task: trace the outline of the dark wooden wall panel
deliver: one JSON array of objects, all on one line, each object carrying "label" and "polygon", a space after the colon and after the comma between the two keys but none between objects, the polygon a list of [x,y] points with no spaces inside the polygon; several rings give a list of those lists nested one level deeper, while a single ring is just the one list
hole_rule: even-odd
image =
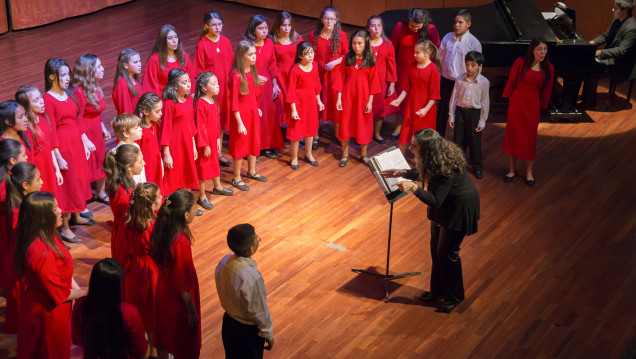
[{"label": "dark wooden wall panel", "polygon": [[11,6],[11,10],[13,25],[13,29],[17,30],[34,27],[54,22],[60,20],[97,11],[110,6],[126,3],[133,0],[58,0],[54,1],[46,0],[9,0]]},{"label": "dark wooden wall panel", "polygon": [[8,20],[6,10],[6,4],[5,0],[0,0],[0,34],[3,33],[7,32],[9,28],[8,25]]},{"label": "dark wooden wall panel", "polygon": [[366,25],[367,19],[372,15],[378,15],[386,10],[385,3],[380,1],[350,0],[333,0],[333,6],[337,8],[340,16],[340,20],[342,23],[351,24],[362,26]]}]

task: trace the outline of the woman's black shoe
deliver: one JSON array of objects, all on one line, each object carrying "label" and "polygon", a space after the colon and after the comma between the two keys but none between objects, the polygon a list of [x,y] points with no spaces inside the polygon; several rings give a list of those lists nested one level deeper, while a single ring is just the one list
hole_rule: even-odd
[{"label": "woman's black shoe", "polygon": [[385,140],[383,138],[377,139],[374,135],[373,140],[379,144],[385,144]]}]

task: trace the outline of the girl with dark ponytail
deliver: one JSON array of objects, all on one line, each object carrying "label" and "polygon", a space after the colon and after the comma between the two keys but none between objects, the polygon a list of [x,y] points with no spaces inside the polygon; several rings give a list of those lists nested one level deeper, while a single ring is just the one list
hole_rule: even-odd
[{"label": "girl with dark ponytail", "polygon": [[74,344],[83,346],[83,358],[92,359],[145,358],[147,351],[147,345],[144,334],[144,326],[137,308],[130,304],[122,302],[121,289],[124,273],[120,263],[112,258],[106,258],[99,261],[93,268],[90,279],[88,295],[77,300],[73,309],[72,320],[72,338]]},{"label": "girl with dark ponytail", "polygon": [[196,204],[193,194],[184,189],[179,189],[166,198],[159,211],[151,237],[151,253],[159,268],[159,275],[157,283],[155,308],[156,314],[154,341],[161,357],[167,357],[168,353],[174,354],[175,358],[199,358],[201,343],[200,307],[199,286],[197,274],[193,262],[191,248],[193,238],[188,226],[193,220],[196,214]]}]

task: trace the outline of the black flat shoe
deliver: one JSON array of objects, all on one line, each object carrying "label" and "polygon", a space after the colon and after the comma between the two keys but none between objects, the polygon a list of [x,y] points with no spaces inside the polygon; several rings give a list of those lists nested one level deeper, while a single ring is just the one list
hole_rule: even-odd
[{"label": "black flat shoe", "polygon": [[235,192],[231,189],[229,189],[224,187],[220,190],[214,189],[213,190],[212,194],[217,195],[232,196],[234,193]]},{"label": "black flat shoe", "polygon": [[86,210],[79,213],[79,215],[83,218],[93,218],[94,216],[94,215],[90,210]]},{"label": "black flat shoe", "polygon": [[422,293],[422,295],[418,298],[420,301],[427,302],[436,301],[439,296],[438,295],[428,291],[426,291]]},{"label": "black flat shoe", "polygon": [[206,198],[199,198],[197,201],[198,204],[203,208],[207,210],[209,210],[213,209],[213,204]]},{"label": "black flat shoe", "polygon": [[70,219],[69,220],[69,225],[74,226],[95,226],[99,223],[94,220],[92,219],[87,219],[89,220],[85,223],[78,223],[76,219],[72,218]]},{"label": "black flat shoe", "polygon": [[232,180],[232,185],[236,188],[242,191],[248,191],[249,189],[249,188],[242,180],[238,181]]},{"label": "black flat shoe", "polygon": [[197,208],[196,211],[195,215],[197,216],[201,216],[205,213],[202,210]]},{"label": "black flat shoe", "polygon": [[378,139],[374,137],[373,138],[373,139],[376,143],[381,144],[385,144],[385,140],[382,138]]},{"label": "black flat shoe", "polygon": [[273,151],[269,150],[267,150],[263,152],[263,154],[264,156],[270,159],[276,159],[276,155]]},{"label": "black flat shoe", "polygon": [[108,205],[110,205],[109,197],[107,196],[102,197],[94,196],[95,200],[98,202]]},{"label": "black flat shoe", "polygon": [[474,170],[474,174],[477,179],[482,179],[483,177],[483,175],[482,170],[476,169],[478,170]]},{"label": "black flat shoe", "polygon": [[[70,243],[80,243],[83,241],[77,236],[72,237],[70,238],[65,236],[60,233],[60,236],[63,241]],[[71,249],[69,248],[67,247],[67,249]]]},{"label": "black flat shoe", "polygon": [[503,181],[507,183],[509,183],[513,181],[513,180],[516,176],[516,171],[513,176],[508,176],[507,174],[503,176]]},{"label": "black flat shoe", "polygon": [[349,156],[343,156],[340,161],[339,163],[339,167],[346,167],[348,163],[349,159]]},{"label": "black flat shoe", "polygon": [[[226,159],[225,160],[219,159],[219,163],[221,167],[225,167],[230,168],[233,166],[232,162],[231,162]],[[222,156],[221,158],[223,158]]]},{"label": "black flat shoe", "polygon": [[290,168],[295,171],[299,169],[299,164],[293,165],[295,164],[290,164]]},{"label": "black flat shoe", "polygon": [[400,136],[399,132],[398,134],[391,134],[390,137],[391,140],[394,141],[398,140]]},{"label": "black flat shoe", "polygon": [[247,178],[261,182],[267,182],[267,178],[257,173],[255,173],[252,175],[248,172],[246,175]]},{"label": "black flat shoe", "polygon": [[369,157],[366,155],[360,157],[362,158],[360,159],[361,163],[368,167],[368,163]]},{"label": "black flat shoe", "polygon": [[450,313],[461,303],[453,302],[444,302],[443,304],[439,305],[435,311],[435,312],[444,313]]},{"label": "black flat shoe", "polygon": [[307,162],[313,166],[318,166],[319,164],[318,162],[314,160],[312,161],[307,158],[306,156],[305,158],[304,158],[306,162]]},{"label": "black flat shoe", "polygon": [[524,181],[527,186],[534,186],[535,182],[535,180],[533,179],[525,179]]}]

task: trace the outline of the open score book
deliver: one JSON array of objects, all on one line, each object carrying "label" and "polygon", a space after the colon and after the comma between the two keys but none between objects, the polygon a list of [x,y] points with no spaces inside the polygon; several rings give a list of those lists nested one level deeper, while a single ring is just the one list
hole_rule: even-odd
[{"label": "open score book", "polygon": [[400,150],[394,146],[376,155],[369,158],[368,163],[371,170],[376,180],[382,189],[385,195],[395,192],[399,190],[396,184],[407,179],[401,177],[395,178],[385,178],[379,174],[381,171],[391,169],[402,169],[409,170],[410,167]]}]

